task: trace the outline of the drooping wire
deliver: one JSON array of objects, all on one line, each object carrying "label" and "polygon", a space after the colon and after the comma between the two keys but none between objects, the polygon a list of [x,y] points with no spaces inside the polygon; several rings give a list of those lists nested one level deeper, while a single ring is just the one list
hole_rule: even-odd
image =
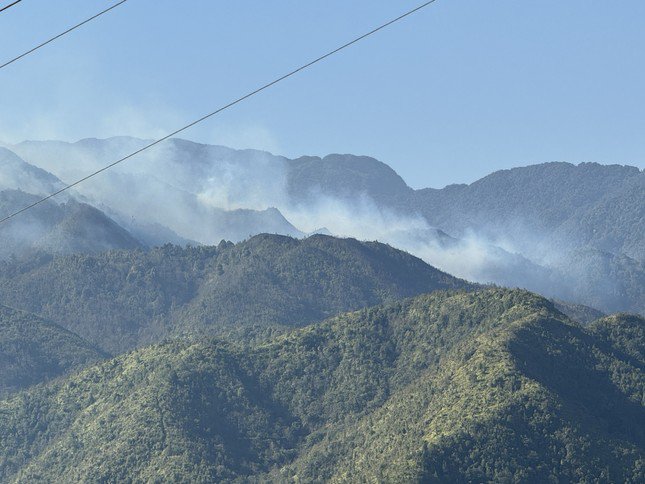
[{"label": "drooping wire", "polygon": [[[0,70],[31,54],[36,51],[62,37],[68,34],[82,26],[100,17],[126,2],[128,0],[122,0],[75,25],[55,36],[43,42],[23,53],[7,61],[0,65]],[[4,9],[11,7],[11,4]]]},{"label": "drooping wire", "polygon": [[16,5],[22,1],[23,0],[17,0],[3,7],[0,7],[0,13]]}]

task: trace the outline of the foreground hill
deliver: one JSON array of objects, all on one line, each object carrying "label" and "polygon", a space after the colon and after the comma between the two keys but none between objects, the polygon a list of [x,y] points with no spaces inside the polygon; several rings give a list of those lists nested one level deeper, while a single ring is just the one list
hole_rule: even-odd
[{"label": "foreground hill", "polygon": [[0,399],[17,390],[45,381],[99,361],[108,356],[97,350],[79,337],[57,325],[43,320],[31,314],[0,306],[0,378]]},{"label": "foreground hill", "polygon": [[173,342],[138,350],[43,387],[34,388],[0,404],[0,479],[10,482],[78,481],[287,481],[386,482],[443,481],[607,481],[642,482],[645,441],[643,318],[619,315],[596,322],[587,331],[571,323],[547,301],[528,292],[490,289],[472,293],[440,292],[373,309],[347,314],[261,343],[243,347],[223,342]]},{"label": "foreground hill", "polygon": [[175,335],[190,333],[200,335],[230,331],[240,327],[281,325],[298,326],[321,320],[341,312],[374,305],[440,289],[473,287],[468,283],[437,270],[417,258],[383,244],[361,242],[318,235],[302,240],[272,235],[259,235],[239,244],[222,243],[217,247],[183,248],[168,246],[150,250],[114,251],[93,255],[78,255],[54,258],[47,256],[35,257],[23,262],[5,263],[0,272],[0,302],[45,316],[113,354]]}]

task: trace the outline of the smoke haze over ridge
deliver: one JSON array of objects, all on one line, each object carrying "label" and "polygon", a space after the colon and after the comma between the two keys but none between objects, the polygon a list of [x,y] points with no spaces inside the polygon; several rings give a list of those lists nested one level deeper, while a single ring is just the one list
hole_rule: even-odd
[{"label": "smoke haze over ridge", "polygon": [[[293,160],[256,150],[238,150],[174,139],[150,150],[75,188],[77,197],[92,204],[133,232],[148,224],[170,229],[177,237],[170,241],[194,241],[204,244],[216,244],[222,239],[238,241],[260,232],[300,236],[321,230],[337,236],[385,242],[423,258],[428,263],[457,276],[474,281],[524,287],[552,296],[576,298],[571,277],[561,271],[562,267],[570,268],[572,254],[578,245],[574,235],[567,241],[551,239],[552,234],[519,217],[502,222],[486,221],[486,216],[462,230],[452,222],[468,221],[455,212],[438,225],[431,224],[433,210],[424,211],[424,195],[432,203],[436,191],[412,190],[388,166],[370,158],[347,155],[331,155],[325,158],[309,157]],[[104,140],[88,139],[73,143],[55,142],[26,142],[8,147],[31,164],[52,173],[67,183],[83,176],[145,145],[146,141],[126,136]],[[621,294],[621,281],[612,276],[603,281],[605,293]],[[621,258],[640,277],[642,261]],[[577,280],[594,279],[579,271],[585,265],[577,262]],[[578,251],[575,256],[599,260],[597,255]],[[462,191],[464,186],[446,187],[447,194]],[[595,298],[581,297],[577,302],[592,303]],[[639,170],[629,175],[636,180],[643,177]],[[13,183],[19,186],[22,182],[16,178]]]}]

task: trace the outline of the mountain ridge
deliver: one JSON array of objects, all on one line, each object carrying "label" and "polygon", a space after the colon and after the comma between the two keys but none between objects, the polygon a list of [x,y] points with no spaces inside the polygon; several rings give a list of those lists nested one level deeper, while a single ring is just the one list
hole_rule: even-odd
[{"label": "mountain ridge", "polygon": [[[140,479],[208,481],[314,481],[351,482],[360,477],[385,481],[450,480],[547,480],[558,476],[569,479],[639,481],[644,474],[638,463],[645,454],[643,427],[645,413],[639,401],[645,382],[632,364],[604,342],[613,339],[621,343],[630,336],[622,331],[622,316],[614,316],[613,334],[597,336],[565,319],[547,300],[520,290],[487,289],[475,292],[437,292],[388,305],[353,312],[255,344],[240,346],[216,340],[201,342],[169,342],[130,353],[0,403],[0,429],[8,438],[0,442],[0,475],[7,480],[45,480],[53,476],[63,480]],[[37,410],[45,416],[39,432],[27,425]],[[642,340],[645,320],[638,318],[628,325]],[[595,400],[589,392],[599,388],[608,393]],[[584,392],[579,405],[570,397],[574,391]],[[642,359],[642,345],[629,349]]]},{"label": "mountain ridge", "polygon": [[[645,283],[645,272],[642,265],[645,254],[645,174],[636,167],[590,163],[553,162],[498,171],[468,185],[454,185],[439,189],[412,190],[391,167],[369,156],[336,155],[291,159],[256,150],[236,150],[178,139],[146,153],[136,164],[126,165],[96,182],[103,190],[95,190],[97,206],[112,207],[124,226],[131,227],[128,219],[148,222],[149,232],[133,226],[140,239],[157,244],[165,237],[175,242],[193,240],[211,245],[222,239],[239,241],[259,232],[280,233],[299,237],[325,226],[331,234],[367,240],[381,240],[418,255],[431,264],[460,277],[483,283],[494,283],[537,291],[548,297],[568,300],[607,312],[622,310],[644,312],[639,292]],[[43,167],[75,167],[73,160],[83,160],[83,166],[99,166],[143,141],[129,138],[113,138],[106,140],[91,139],[72,144],[58,143],[56,149],[34,142],[13,147],[27,160]],[[447,233],[455,242],[447,245],[439,233]],[[147,179],[145,174],[154,170],[156,179]],[[169,227],[173,232],[154,229],[159,225]]]},{"label": "mountain ridge", "polygon": [[151,250],[113,251],[92,255],[73,255],[65,257],[40,256],[23,261],[5,262],[0,273],[0,301],[53,319],[105,350],[113,354],[164,338],[187,333],[201,335],[253,325],[299,325],[321,320],[343,311],[364,307],[438,289],[477,287],[431,267],[416,257],[383,244],[315,235],[303,240],[283,236],[264,234],[238,244],[222,242],[216,247],[178,247],[169,245]]}]

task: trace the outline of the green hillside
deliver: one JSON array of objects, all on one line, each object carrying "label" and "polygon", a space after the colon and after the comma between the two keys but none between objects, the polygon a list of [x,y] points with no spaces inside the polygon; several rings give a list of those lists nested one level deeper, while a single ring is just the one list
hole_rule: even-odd
[{"label": "green hillside", "polygon": [[623,253],[638,260],[644,257],[644,243],[636,228],[643,225],[642,189],[645,183],[645,174],[636,167],[590,163],[573,164],[560,162],[553,162],[497,171],[469,185],[451,185],[441,190],[431,189],[417,190],[414,195],[414,206],[424,214],[430,222],[454,236],[460,236],[469,228],[483,235],[503,234],[520,247],[523,241],[535,245],[535,238],[542,236],[554,238],[560,246],[574,248],[583,245],[618,254]]},{"label": "green hillside", "polygon": [[205,342],[172,342],[141,349],[42,387],[35,387],[0,404],[0,480],[24,482],[217,481],[342,482],[495,481],[499,482],[594,481],[642,482],[645,456],[643,318],[621,315],[605,318],[584,329],[570,322],[548,301],[525,291],[489,289],[476,292],[441,292],[347,314],[255,344],[244,345],[213,340]]},{"label": "green hillside", "polygon": [[0,399],[16,391],[95,363],[108,356],[90,345],[79,337],[52,323],[47,322],[31,314],[0,306]]},{"label": "green hillside", "polygon": [[74,255],[56,258],[44,255],[21,262],[0,263],[0,302],[45,316],[113,354],[182,334],[217,334],[253,325],[263,327],[274,325],[301,326],[346,311],[388,302],[439,289],[473,287],[467,283],[435,269],[417,258],[383,244],[361,242],[318,235],[302,240],[276,235],[259,235],[239,244],[222,243],[217,247],[180,248],[170,245],[148,251],[111,251],[95,255]]}]

